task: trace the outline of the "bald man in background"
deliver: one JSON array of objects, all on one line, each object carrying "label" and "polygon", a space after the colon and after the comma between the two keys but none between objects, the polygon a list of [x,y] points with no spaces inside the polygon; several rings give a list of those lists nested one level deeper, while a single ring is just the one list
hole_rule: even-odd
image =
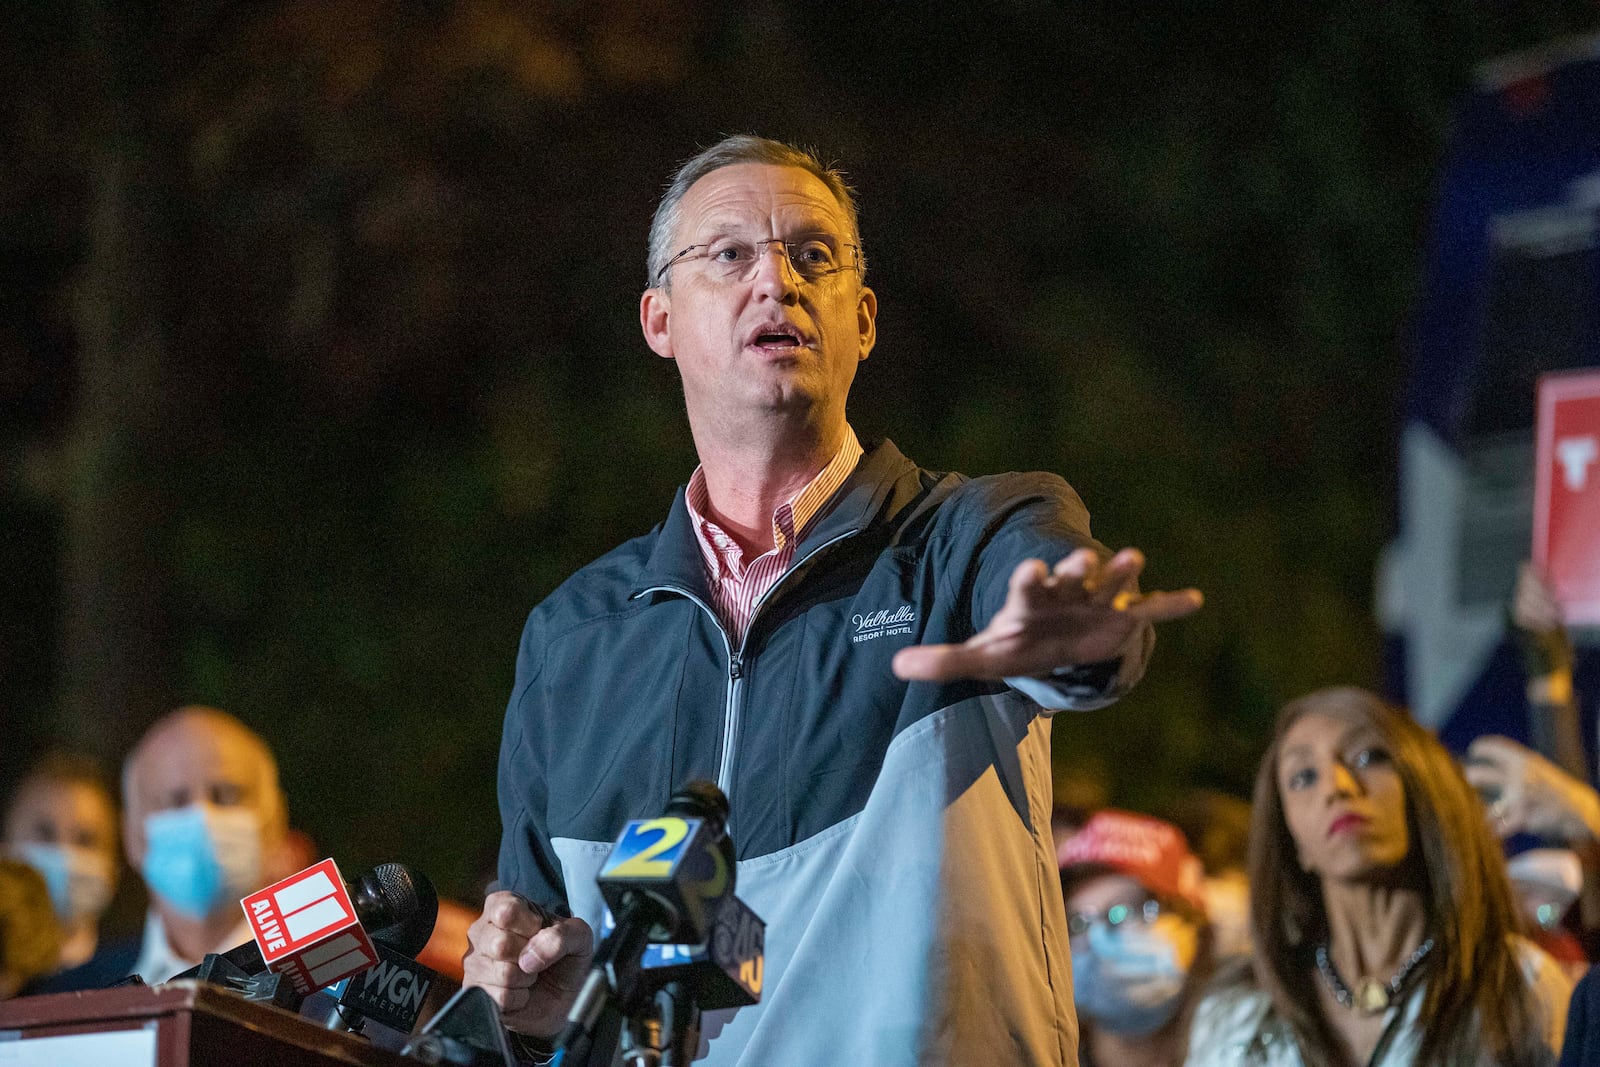
[{"label": "bald man in background", "polygon": [[123,838],[130,865],[142,876],[151,900],[141,939],[104,947],[90,962],[41,982],[29,992],[56,992],[103,987],[133,973],[154,984],[196,965],[207,953],[223,951],[250,938],[238,899],[290,872],[282,869],[287,835],[287,810],[275,760],[264,740],[233,716],[214,708],[190,706],[177,709],[151,726],[123,765]]}]

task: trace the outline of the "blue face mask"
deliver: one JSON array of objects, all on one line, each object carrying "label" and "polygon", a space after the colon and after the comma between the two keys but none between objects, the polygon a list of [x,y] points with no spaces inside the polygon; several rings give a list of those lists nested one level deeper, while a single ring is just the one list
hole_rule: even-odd
[{"label": "blue face mask", "polygon": [[1146,1037],[1170,1022],[1182,1005],[1188,971],[1171,936],[1158,925],[1143,926],[1124,925],[1114,929],[1100,922],[1089,926],[1085,940],[1072,946],[1074,996],[1078,1013],[1106,1031],[1129,1037]]},{"label": "blue face mask", "polygon": [[108,906],[114,887],[115,869],[113,861],[102,853],[77,846],[28,842],[16,846],[12,851],[17,858],[37,869],[45,880],[56,915],[63,922],[97,918]]},{"label": "blue face mask", "polygon": [[203,919],[219,908],[261,887],[261,821],[254,811],[242,808],[222,808],[201,804],[153,813],[145,818],[146,851],[141,872],[149,889],[172,909],[189,918]]}]

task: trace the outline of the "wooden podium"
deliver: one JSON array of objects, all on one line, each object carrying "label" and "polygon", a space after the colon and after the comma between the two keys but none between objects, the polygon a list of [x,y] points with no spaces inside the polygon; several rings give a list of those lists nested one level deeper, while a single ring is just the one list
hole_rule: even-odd
[{"label": "wooden podium", "polygon": [[364,1067],[402,1067],[417,1061],[375,1048],[364,1039],[326,1029],[274,1006],[252,1002],[217,987],[192,981],[174,981],[158,987],[133,986],[88,992],[55,994],[0,1001],[0,1065],[18,1064],[27,1067],[255,1067],[324,1067],[343,1064]]}]

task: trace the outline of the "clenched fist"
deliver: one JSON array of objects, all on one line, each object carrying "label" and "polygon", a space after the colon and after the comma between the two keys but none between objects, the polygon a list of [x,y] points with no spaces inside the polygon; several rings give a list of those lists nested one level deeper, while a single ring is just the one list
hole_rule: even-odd
[{"label": "clenched fist", "polygon": [[464,959],[464,986],[482,987],[499,1006],[504,1024],[511,1030],[538,1036],[558,1034],[588,971],[594,949],[593,931],[583,919],[560,917],[505,890],[487,896],[482,914],[469,928],[470,951]]}]

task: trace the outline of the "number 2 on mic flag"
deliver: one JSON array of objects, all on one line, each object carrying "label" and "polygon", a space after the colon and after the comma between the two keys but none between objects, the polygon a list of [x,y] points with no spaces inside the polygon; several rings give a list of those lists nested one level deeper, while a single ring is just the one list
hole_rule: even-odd
[{"label": "number 2 on mic flag", "polygon": [[1551,585],[1566,622],[1579,625],[1600,624],[1600,369],[1544,375],[1539,379],[1533,559]]},{"label": "number 2 on mic flag", "polygon": [[349,893],[334,861],[330,858],[240,900],[263,959],[271,971],[286,975],[297,992],[304,995],[373,966],[379,957],[359,920]]},{"label": "number 2 on mic flag", "polygon": [[669,817],[630,821],[616,841],[599,877],[629,879],[667,879],[671,877],[676,864],[684,858],[686,845],[700,825],[700,820]]}]

